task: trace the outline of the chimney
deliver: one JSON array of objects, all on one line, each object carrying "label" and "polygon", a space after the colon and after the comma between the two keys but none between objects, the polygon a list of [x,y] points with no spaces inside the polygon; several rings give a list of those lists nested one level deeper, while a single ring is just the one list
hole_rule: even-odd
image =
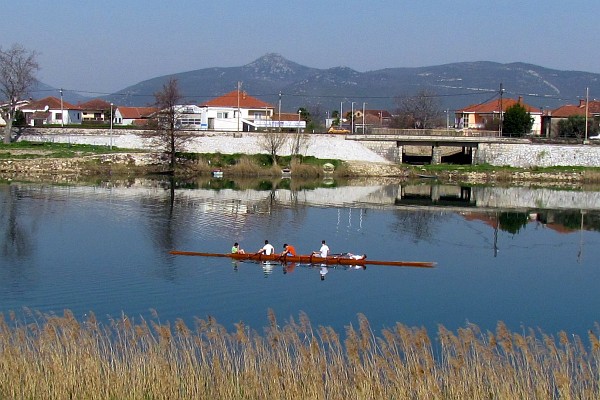
[{"label": "chimney", "polygon": [[584,107],[585,105],[585,99],[580,99],[579,102],[579,107]]},{"label": "chimney", "polygon": [[522,102],[522,96],[519,96],[518,99],[518,103],[521,104]]}]

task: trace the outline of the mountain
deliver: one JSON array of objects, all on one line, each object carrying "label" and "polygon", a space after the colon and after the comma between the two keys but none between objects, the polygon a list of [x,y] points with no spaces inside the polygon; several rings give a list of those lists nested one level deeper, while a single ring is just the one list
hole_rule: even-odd
[{"label": "mountain", "polygon": [[339,110],[342,101],[344,110],[349,110],[353,101],[355,108],[362,108],[364,101],[368,109],[396,109],[396,97],[410,96],[424,90],[437,94],[442,107],[452,110],[483,102],[497,96],[502,83],[505,97],[516,98],[522,95],[526,104],[546,108],[555,108],[564,104],[574,104],[585,95],[586,87],[593,93],[600,93],[600,74],[575,71],[559,71],[525,63],[465,62],[414,68],[390,68],[365,72],[360,72],[344,67],[321,69],[304,66],[288,60],[280,55],[271,53],[241,67],[208,68],[158,77],[135,84],[107,97],[108,101],[123,105],[148,105],[154,101],[153,93],[158,92],[169,78],[177,79],[182,92],[189,103],[200,103],[236,89],[238,82],[242,82],[242,90],[253,96],[277,106],[280,91],[283,111],[294,112],[300,107],[319,108],[322,114],[326,110]]},{"label": "mountain", "polygon": [[[30,90],[30,97],[37,99],[40,99],[51,96],[58,98],[61,98],[60,88],[55,88],[46,84],[42,82],[38,81]],[[91,99],[78,93],[73,91],[67,90],[63,90],[62,96],[64,101],[73,104],[82,103]]]}]

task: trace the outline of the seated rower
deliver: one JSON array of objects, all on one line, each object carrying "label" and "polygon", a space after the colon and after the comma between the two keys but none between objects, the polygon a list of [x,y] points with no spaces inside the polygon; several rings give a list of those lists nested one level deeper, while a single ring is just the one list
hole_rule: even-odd
[{"label": "seated rower", "polygon": [[281,254],[281,256],[296,256],[296,252],[295,247],[286,243],[283,246],[284,250]]},{"label": "seated rower", "polygon": [[245,254],[245,252],[243,249],[239,248],[239,245],[236,241],[232,247],[231,252],[233,254]]},{"label": "seated rower", "polygon": [[256,254],[264,254],[268,256],[273,254],[275,251],[274,247],[270,244],[268,240],[265,240],[265,244],[261,249],[260,248]]}]

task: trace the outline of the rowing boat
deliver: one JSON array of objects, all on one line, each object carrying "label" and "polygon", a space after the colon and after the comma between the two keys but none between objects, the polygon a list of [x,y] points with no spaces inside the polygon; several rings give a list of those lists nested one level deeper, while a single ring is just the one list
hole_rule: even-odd
[{"label": "rowing boat", "polygon": [[176,255],[214,257],[225,257],[237,260],[244,260],[261,262],[266,261],[289,263],[320,264],[333,265],[364,265],[368,264],[373,265],[400,266],[430,268],[435,266],[435,262],[407,261],[386,261],[368,260],[366,257],[357,259],[341,255],[334,255],[326,257],[321,257],[317,255],[298,255],[294,256],[274,254],[270,255],[251,253],[244,254],[238,253],[209,253],[173,250],[169,254]]}]

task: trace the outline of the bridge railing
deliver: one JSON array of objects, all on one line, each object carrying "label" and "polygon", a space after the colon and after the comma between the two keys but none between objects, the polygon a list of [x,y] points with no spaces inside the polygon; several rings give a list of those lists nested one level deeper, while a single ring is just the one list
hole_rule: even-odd
[{"label": "bridge railing", "polygon": [[380,128],[371,128],[370,133],[376,135],[389,135],[412,136],[444,136],[467,137],[499,137],[499,131],[492,131],[468,129],[408,129]]}]

